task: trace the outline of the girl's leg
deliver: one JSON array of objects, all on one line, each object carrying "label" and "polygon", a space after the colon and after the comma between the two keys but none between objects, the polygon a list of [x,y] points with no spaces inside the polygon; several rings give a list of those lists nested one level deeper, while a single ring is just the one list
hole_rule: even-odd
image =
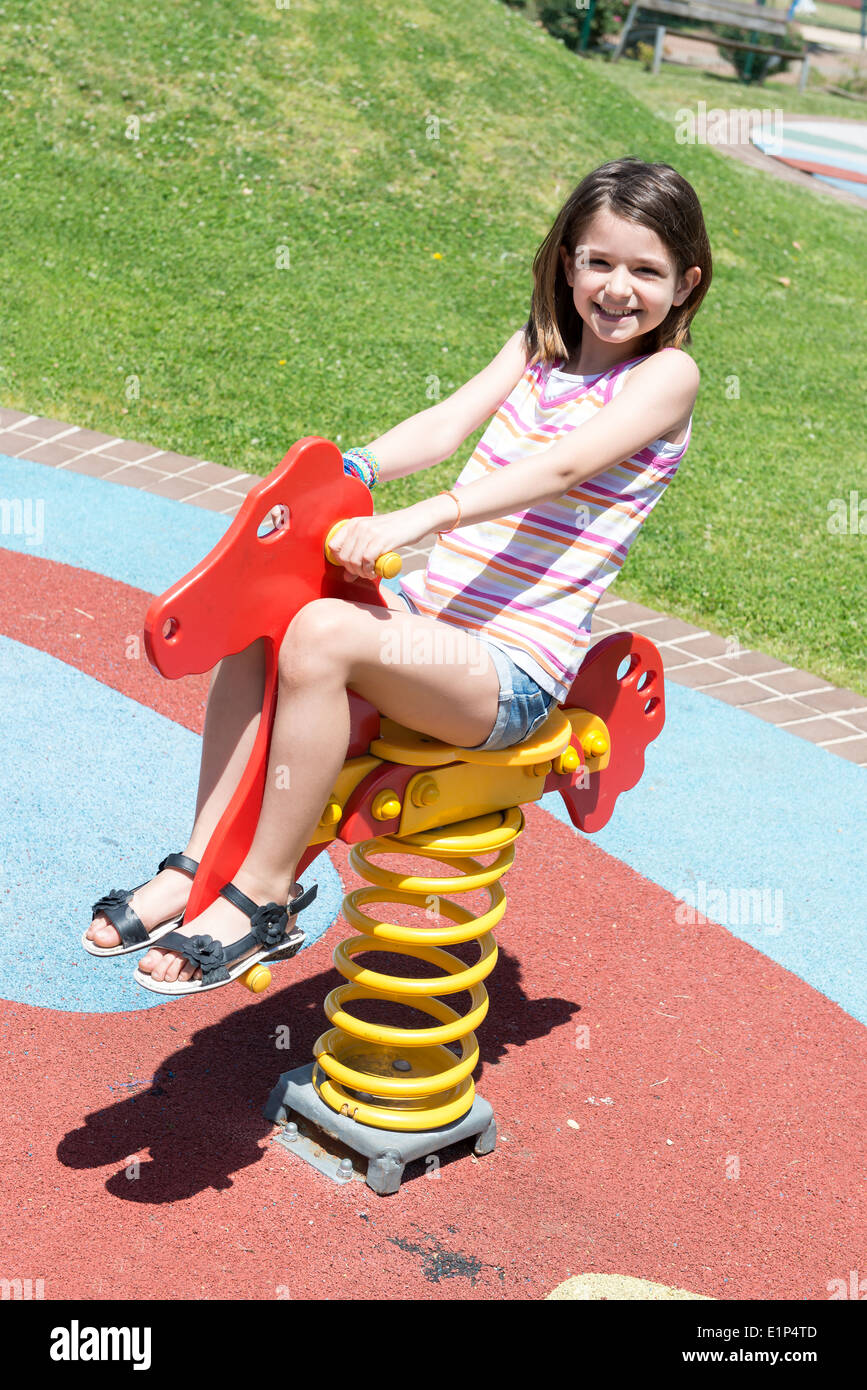
[{"label": "girl's leg", "polygon": [[238,784],[249,757],[258,729],[264,692],[265,657],[264,642],[260,637],[243,651],[223,659],[215,669],[208,696],[194,826],[184,852],[199,861]]},{"label": "girl's leg", "polygon": [[[214,830],[239,782],[257,733],[264,690],[264,642],[259,638],[243,651],[224,658],[214,669],[209,686],[194,826],[183,852],[199,862]],[[181,870],[167,867],[134,894],[130,904],[148,930],[186,907],[192,885],[192,877]],[[119,934],[101,911],[94,918],[87,936],[99,946],[110,947],[120,944]]]},{"label": "girl's leg", "polygon": [[[375,705],[384,716],[442,741],[472,747],[489,737],[498,709],[499,679],[487,649],[475,638],[433,618],[336,599],[318,599],[307,604],[290,624],[280,652],[280,683],[262,809],[253,843],[233,882],[255,902],[288,902],[297,864],[309,844],[346,757],[350,732],[348,687]],[[227,946],[249,933],[249,918],[220,896],[200,916],[180,929],[183,935],[209,934]],[[198,968],[157,944],[144,955],[140,969],[157,980],[187,980],[201,977]]]}]

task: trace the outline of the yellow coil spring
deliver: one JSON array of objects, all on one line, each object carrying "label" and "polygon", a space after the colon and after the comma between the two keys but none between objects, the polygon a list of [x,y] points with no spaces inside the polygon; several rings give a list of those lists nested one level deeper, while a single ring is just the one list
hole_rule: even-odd
[{"label": "yellow coil spring", "polygon": [[[381,836],[353,846],[349,863],[375,887],[354,890],[345,896],[342,913],[362,934],[342,942],[334,951],[334,966],[349,982],[330,992],[323,1007],[332,1027],[314,1043],[313,1085],[330,1108],[372,1127],[405,1131],[434,1129],[460,1118],[472,1108],[475,1090],[471,1076],[480,1055],[474,1031],[487,1012],[489,998],[482,982],[496,964],[497,952],[491,931],[505,913],[506,896],[499,880],[514,861],[514,842],[525,826],[522,811],[518,807],[404,837]],[[438,1020],[439,1026],[411,1029],[364,1022],[346,1011],[344,1005],[353,999],[377,999],[406,1004]],[[455,924],[449,927],[414,928],[376,920],[359,909],[364,902],[401,902],[424,908],[431,897],[437,898],[438,914]],[[421,979],[386,975],[355,964],[355,955],[375,951],[411,957],[439,966],[445,974]],[[433,878],[402,875],[370,863],[370,854],[425,856],[462,872],[458,877]],[[482,888],[488,892],[490,909],[478,918],[448,897]],[[480,958],[470,968],[441,946],[477,940]],[[433,996],[466,991],[472,996],[469,1011],[463,1016]],[[497,850],[497,858],[487,869],[471,856]],[[445,1044],[457,1041],[462,1045],[459,1059]]]}]

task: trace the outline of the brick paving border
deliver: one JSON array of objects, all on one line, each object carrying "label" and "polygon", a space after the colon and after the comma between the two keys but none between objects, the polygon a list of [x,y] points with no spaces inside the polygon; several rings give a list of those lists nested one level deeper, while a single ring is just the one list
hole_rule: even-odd
[{"label": "brick paving border", "polygon": [[[627,629],[649,636],[662,654],[666,678],[738,707],[860,766],[867,766],[867,700],[855,691],[839,688],[822,679],[753,650],[739,649],[732,640],[607,593],[594,610],[592,644],[610,632]],[[233,517],[261,475],[246,474],[228,467],[11,409],[0,407],[0,454],[79,472],[198,506]],[[425,568],[434,538],[432,534],[415,547],[401,551],[406,573]]]}]

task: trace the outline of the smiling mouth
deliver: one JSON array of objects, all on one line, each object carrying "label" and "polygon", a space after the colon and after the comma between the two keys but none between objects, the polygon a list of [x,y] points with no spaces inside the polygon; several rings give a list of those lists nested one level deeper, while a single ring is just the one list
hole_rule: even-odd
[{"label": "smiling mouth", "polygon": [[615,311],[606,310],[595,301],[593,303],[594,307],[602,317],[613,321],[635,315],[637,311],[633,310]]}]

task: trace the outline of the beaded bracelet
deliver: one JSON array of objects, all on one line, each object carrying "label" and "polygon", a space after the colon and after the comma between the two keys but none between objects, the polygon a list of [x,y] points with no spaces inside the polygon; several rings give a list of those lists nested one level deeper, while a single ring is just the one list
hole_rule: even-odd
[{"label": "beaded bracelet", "polygon": [[377,484],[379,476],[379,462],[369,448],[351,448],[343,454],[345,472],[349,472],[360,478],[370,490]]}]

